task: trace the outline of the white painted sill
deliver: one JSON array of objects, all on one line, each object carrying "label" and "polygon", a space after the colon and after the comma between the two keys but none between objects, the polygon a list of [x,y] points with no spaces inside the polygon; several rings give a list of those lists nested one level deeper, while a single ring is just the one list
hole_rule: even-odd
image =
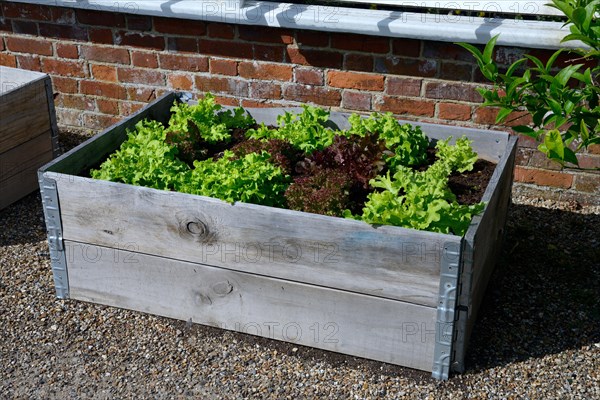
[{"label": "white painted sill", "polygon": [[474,44],[484,44],[494,35],[501,34],[497,44],[529,48],[555,49],[563,47],[581,46],[576,42],[569,44],[560,44],[561,39],[569,32],[562,23],[500,19],[492,19],[464,16],[431,14],[358,9],[341,7],[330,7],[247,0],[240,4],[241,0],[92,0],[11,0],[18,2],[156,16],[237,24],[313,30],[317,31],[351,33],[379,36],[450,42],[466,42]]}]

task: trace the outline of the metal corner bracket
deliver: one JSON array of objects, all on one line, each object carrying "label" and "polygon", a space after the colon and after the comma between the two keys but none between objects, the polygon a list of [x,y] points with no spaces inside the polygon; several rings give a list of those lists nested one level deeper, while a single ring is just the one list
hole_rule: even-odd
[{"label": "metal corner bracket", "polygon": [[452,359],[455,330],[455,322],[458,291],[458,287],[460,272],[460,243],[448,242],[444,245],[441,261],[440,281],[438,302],[436,324],[436,338],[434,350],[434,357],[432,371],[432,377],[441,380],[448,380]]},{"label": "metal corner bracket", "polygon": [[56,293],[56,296],[61,299],[65,299],[69,298],[69,288],[67,268],[65,249],[63,241],[62,226],[60,216],[60,209],[56,181],[45,176],[43,171],[39,171],[38,176],[40,191],[47,230],[49,248]]}]

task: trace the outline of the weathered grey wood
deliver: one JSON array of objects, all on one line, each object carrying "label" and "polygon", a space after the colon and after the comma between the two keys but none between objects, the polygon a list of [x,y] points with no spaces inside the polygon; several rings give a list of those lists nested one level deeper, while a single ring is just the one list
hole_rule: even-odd
[{"label": "weathered grey wood", "polygon": [[50,165],[44,167],[43,170],[55,171],[72,174],[78,174],[92,167],[95,167],[111,153],[115,151],[127,137],[127,129],[133,129],[136,123],[146,118],[156,120],[162,123],[168,122],[170,114],[170,109],[174,102],[179,97],[174,93],[168,93],[132,115],[124,119],[117,124],[88,140],[59,157]]},{"label": "weathered grey wood", "polygon": [[138,253],[135,244],[122,244],[120,249],[95,246],[65,241],[69,266],[69,283],[72,298],[160,315],[266,337],[423,370],[431,371],[435,333],[435,308],[428,307],[267,277],[152,256]]},{"label": "weathered grey wood", "polygon": [[60,198],[64,239],[106,246],[116,243],[136,243],[143,253],[218,266],[296,281],[305,282],[432,306],[436,305],[439,283],[439,271],[444,243],[460,241],[460,237],[388,226],[374,227],[364,222],[241,203],[234,205],[215,199],[65,175],[45,173],[56,180]]},{"label": "weathered grey wood", "polygon": [[39,166],[52,160],[53,153],[51,142],[51,133],[48,131],[27,142],[24,143],[0,155],[0,209],[5,207],[24,196],[36,190],[38,185],[36,172]]},{"label": "weathered grey wood", "polygon": [[46,93],[46,87],[43,79],[39,79],[26,85],[19,87],[18,90],[12,90],[7,93],[0,96],[0,154],[31,139],[42,132],[47,131],[50,124]]},{"label": "weathered grey wood", "polygon": [[57,133],[53,115],[54,111],[50,77],[45,74],[0,66],[0,209],[8,205],[33,191],[37,186],[37,177],[36,170],[42,165],[51,160],[56,147],[53,141]]},{"label": "weathered grey wood", "polygon": [[495,171],[482,199],[488,204],[482,214],[473,218],[471,225],[464,238],[462,255],[463,261],[463,267],[461,279],[463,288],[459,301],[461,310],[457,328],[459,337],[457,341],[455,360],[455,369],[461,372],[464,368],[464,358],[473,327],[487,286],[495,265],[501,246],[506,218],[511,197],[511,190],[513,179],[513,169],[517,146],[517,137],[510,137],[505,154]]}]

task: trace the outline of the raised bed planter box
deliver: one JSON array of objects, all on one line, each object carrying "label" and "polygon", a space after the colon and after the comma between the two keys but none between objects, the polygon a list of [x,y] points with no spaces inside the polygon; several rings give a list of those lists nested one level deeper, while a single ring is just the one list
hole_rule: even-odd
[{"label": "raised bed planter box", "polygon": [[48,75],[36,72],[0,66],[0,210],[17,200],[37,189],[37,173],[38,168],[51,160],[57,148],[57,134],[51,82]]},{"label": "raised bed planter box", "polygon": [[[426,135],[437,139],[465,134],[474,140],[473,146],[482,158],[499,163],[483,199],[488,203],[483,214],[474,218],[465,238],[388,226],[374,227],[363,222],[241,203],[231,204],[210,198],[91,179],[81,175],[120,146],[126,137],[126,129],[145,117],[168,122],[170,107],[178,95],[171,93],[43,167],[39,173],[57,294],[61,298],[71,298],[151,313],[428,371],[436,378],[446,379],[451,368],[460,371],[475,315],[498,252],[510,197],[516,141],[506,133],[421,124]],[[258,109],[249,111],[257,120],[272,124],[280,110]],[[348,115],[332,113],[331,121],[343,129]]]}]

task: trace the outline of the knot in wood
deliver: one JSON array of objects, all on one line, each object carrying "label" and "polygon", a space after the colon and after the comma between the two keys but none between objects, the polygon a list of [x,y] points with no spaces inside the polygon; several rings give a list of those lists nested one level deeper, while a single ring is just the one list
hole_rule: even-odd
[{"label": "knot in wood", "polygon": [[199,220],[194,220],[196,221],[191,221],[186,223],[186,228],[188,232],[194,235],[202,236],[206,236],[208,234],[209,230],[207,225],[203,222]]}]

